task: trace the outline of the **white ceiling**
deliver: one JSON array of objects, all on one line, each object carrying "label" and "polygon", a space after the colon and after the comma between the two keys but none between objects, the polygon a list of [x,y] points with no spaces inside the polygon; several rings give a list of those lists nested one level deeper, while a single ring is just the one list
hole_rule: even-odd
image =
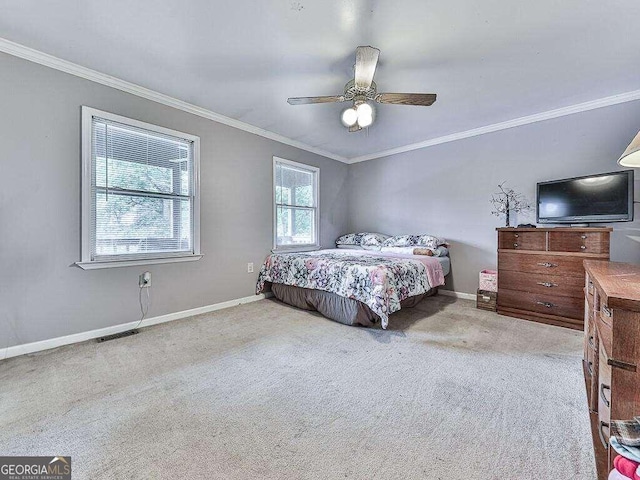
[{"label": "white ceiling", "polygon": [[[432,2],[421,0],[378,1],[374,0],[195,0],[188,2],[161,0],[132,0],[44,2],[36,0],[0,0],[0,37],[171,96],[343,157],[353,158],[552,109],[640,89],[640,34],[635,19],[640,18],[640,3],[636,0],[537,0],[533,2],[455,0]],[[344,84],[352,77],[355,49],[359,45],[372,45],[382,50],[375,78],[379,92],[438,93],[438,101],[431,107],[378,105],[376,123],[367,131],[348,133],[338,118],[346,104],[289,106],[286,97],[342,94]]]}]

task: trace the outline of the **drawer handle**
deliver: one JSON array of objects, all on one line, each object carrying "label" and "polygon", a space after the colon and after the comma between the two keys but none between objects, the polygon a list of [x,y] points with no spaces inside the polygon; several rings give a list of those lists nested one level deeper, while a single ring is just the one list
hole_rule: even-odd
[{"label": "drawer handle", "polygon": [[593,362],[588,362],[587,369],[590,376],[593,376],[594,371],[593,370]]},{"label": "drawer handle", "polygon": [[608,447],[608,443],[605,439],[602,431],[603,427],[609,429],[609,423],[602,421],[600,421],[598,432],[599,434],[600,440],[604,448],[607,449]]},{"label": "drawer handle", "polygon": [[514,236],[515,238],[519,238],[519,234],[516,233]]},{"label": "drawer handle", "polygon": [[553,268],[558,266],[558,264],[556,264],[548,262],[541,262],[543,263],[538,263],[539,266],[542,266],[546,268]]},{"label": "drawer handle", "polygon": [[550,302],[546,302],[538,301],[537,304],[545,306],[547,308],[552,308],[556,306],[556,305]]},{"label": "drawer handle", "polygon": [[580,247],[583,251],[584,250],[587,248],[585,245],[581,245]]},{"label": "drawer handle", "polygon": [[635,372],[637,371],[637,366],[633,364],[628,363],[613,359],[607,359],[607,364],[613,367],[623,369],[628,371]]},{"label": "drawer handle", "polygon": [[590,347],[595,349],[594,336],[589,336],[588,340],[588,344]]},{"label": "drawer handle", "polygon": [[537,284],[548,288],[555,287],[559,286],[558,285],[554,283],[548,282],[537,282]]},{"label": "drawer handle", "polygon": [[514,243],[513,245],[516,249],[518,247],[518,243]]},{"label": "drawer handle", "polygon": [[587,235],[581,235],[581,239],[586,239],[587,237]]},{"label": "drawer handle", "polygon": [[608,307],[603,305],[602,307],[602,311],[605,315],[606,316],[610,318],[612,316],[612,312]]},{"label": "drawer handle", "polygon": [[611,387],[602,383],[600,385],[600,396],[603,402],[608,409],[610,407],[610,403],[607,399],[604,393],[605,388],[606,389],[610,390],[612,388]]}]

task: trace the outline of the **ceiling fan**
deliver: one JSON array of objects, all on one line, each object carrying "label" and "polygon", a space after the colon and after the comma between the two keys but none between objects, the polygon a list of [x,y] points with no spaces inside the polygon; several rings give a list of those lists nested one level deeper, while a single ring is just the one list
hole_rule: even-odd
[{"label": "ceiling fan", "polygon": [[377,93],[377,86],[373,79],[378,61],[380,50],[370,46],[359,46],[356,50],[355,78],[346,84],[342,95],[309,97],[296,97],[288,98],[287,102],[292,105],[314,104],[318,103],[353,102],[353,106],[345,110],[342,114],[342,122],[352,132],[358,131],[369,126],[373,123],[374,110],[368,102],[372,101],[383,104],[430,106],[436,101],[436,94],[408,93]]}]

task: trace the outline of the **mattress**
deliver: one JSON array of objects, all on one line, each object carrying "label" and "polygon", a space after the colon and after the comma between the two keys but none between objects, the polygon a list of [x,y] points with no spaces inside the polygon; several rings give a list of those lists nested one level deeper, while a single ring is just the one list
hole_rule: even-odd
[{"label": "mattress", "polygon": [[449,257],[433,257],[436,258],[441,265],[443,270],[443,273],[446,277],[450,272],[451,266],[450,259]]}]

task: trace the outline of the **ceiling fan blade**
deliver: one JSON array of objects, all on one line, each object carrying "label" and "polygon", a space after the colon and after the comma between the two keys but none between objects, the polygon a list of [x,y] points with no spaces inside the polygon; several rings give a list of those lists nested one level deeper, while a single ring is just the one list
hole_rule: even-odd
[{"label": "ceiling fan blade", "polygon": [[428,106],[432,105],[436,100],[436,94],[403,93],[382,93],[375,96],[375,101],[379,103],[406,105]]},{"label": "ceiling fan blade", "polygon": [[350,132],[356,132],[363,129],[357,124],[359,123],[355,123],[355,124],[349,127],[348,130]]},{"label": "ceiling fan blade", "polygon": [[372,83],[378,61],[380,50],[370,46],[359,46],[356,50],[355,79],[355,87],[361,90],[366,90],[370,88]]},{"label": "ceiling fan blade", "polygon": [[306,97],[296,97],[288,98],[287,102],[292,105],[315,104],[321,103],[344,102],[345,100],[344,95],[338,95],[334,96],[328,96]]}]

